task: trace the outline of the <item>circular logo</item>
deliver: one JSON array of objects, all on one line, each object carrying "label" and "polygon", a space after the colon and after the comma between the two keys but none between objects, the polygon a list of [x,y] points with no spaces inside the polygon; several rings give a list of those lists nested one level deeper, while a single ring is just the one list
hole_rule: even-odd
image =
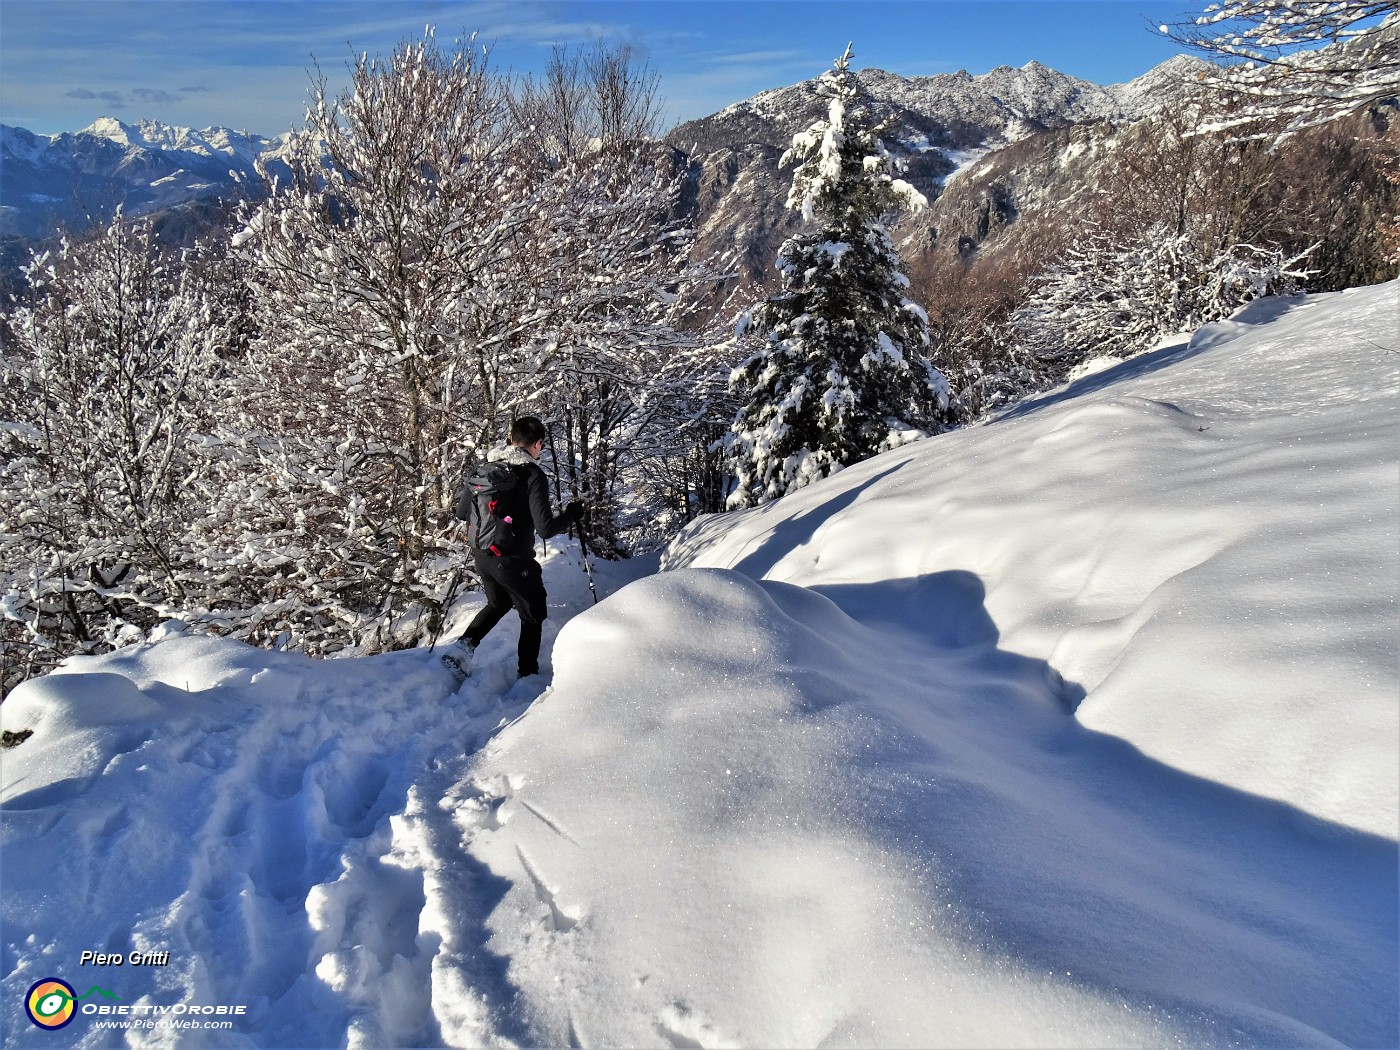
[{"label": "circular logo", "polygon": [[39,1027],[52,1030],[61,1028],[71,1022],[75,1014],[75,990],[64,980],[51,978],[38,981],[30,988],[25,1001],[26,1011],[31,1021]]}]

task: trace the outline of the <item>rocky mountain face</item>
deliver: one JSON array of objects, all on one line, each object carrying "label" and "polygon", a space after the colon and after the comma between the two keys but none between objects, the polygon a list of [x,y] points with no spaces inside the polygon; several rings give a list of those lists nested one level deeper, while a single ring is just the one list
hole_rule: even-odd
[{"label": "rocky mountain face", "polygon": [[[966,72],[909,78],[871,68],[861,74],[882,118],[889,121],[885,144],[908,163],[907,178],[928,197],[932,208],[897,228],[903,247],[922,250],[933,244],[967,252],[996,237],[1034,197],[1067,192],[1082,166],[1092,161],[1102,129],[1135,119],[1167,103],[1190,83],[1201,62],[1183,55],[1126,84],[1101,87],[1033,63],[1019,69],[1002,67],[976,77]],[[108,217],[120,204],[128,215],[155,215],[165,240],[183,244],[226,214],[228,203],[241,192],[235,178],[257,186],[253,163],[259,155],[275,154],[281,142],[217,127],[197,131],[145,121],[130,125],[106,117],[77,133],[46,136],[0,125],[0,258],[13,267],[30,245],[62,228],[82,228]],[[743,298],[768,283],[778,247],[798,226],[798,217],[784,208],[792,171],[777,166],[793,135],[821,116],[824,106],[809,81],[764,92],[703,119],[683,123],[665,136],[687,174],[682,209],[697,231],[697,253],[734,275],[710,307],[718,313],[725,295]]]},{"label": "rocky mountain face", "polygon": [[[860,74],[888,128],[883,140],[908,166],[906,178],[930,200],[929,210],[902,221],[896,232],[902,248],[922,251],[935,246],[968,254],[1012,224],[1024,208],[1072,194],[1113,136],[1113,128],[1140,119],[1183,96],[1203,62],[1181,55],[1126,84],[1101,87],[1033,63],[1019,69],[1002,67],[976,77],[965,72],[910,79],[873,68]],[[760,94],[703,119],[680,124],[666,139],[690,158],[690,176],[686,203],[697,228],[697,251],[734,276],[723,292],[740,302],[768,285],[780,242],[800,227],[799,217],[783,208],[792,172],[777,165],[794,135],[820,117],[825,106],[810,81]]]}]

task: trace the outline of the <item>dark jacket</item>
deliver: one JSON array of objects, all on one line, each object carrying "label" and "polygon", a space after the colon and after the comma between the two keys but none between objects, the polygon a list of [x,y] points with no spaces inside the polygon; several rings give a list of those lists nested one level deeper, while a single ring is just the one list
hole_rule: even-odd
[{"label": "dark jacket", "polygon": [[[517,471],[525,483],[520,496],[513,500],[512,515],[516,520],[510,539],[501,548],[503,556],[535,558],[535,551],[532,532],[546,539],[563,532],[575,522],[577,515],[566,510],[558,515],[552,513],[549,495],[548,479],[536,461],[520,447],[508,446],[502,449],[494,449],[486,456],[489,463],[505,463]],[[531,529],[524,529],[522,517],[529,514]]]}]

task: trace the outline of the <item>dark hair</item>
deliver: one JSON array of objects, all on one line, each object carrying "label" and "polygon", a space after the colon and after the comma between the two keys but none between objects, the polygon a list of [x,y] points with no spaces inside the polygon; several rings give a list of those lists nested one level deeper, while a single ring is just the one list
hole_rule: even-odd
[{"label": "dark hair", "polygon": [[547,429],[538,417],[530,416],[524,416],[515,420],[512,424],[510,432],[510,444],[522,447],[528,447],[538,442],[543,442],[547,436]]}]

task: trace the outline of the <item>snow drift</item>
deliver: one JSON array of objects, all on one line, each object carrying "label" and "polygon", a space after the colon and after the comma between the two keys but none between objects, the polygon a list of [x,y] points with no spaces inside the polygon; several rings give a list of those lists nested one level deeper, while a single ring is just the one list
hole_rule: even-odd
[{"label": "snow drift", "polygon": [[1391,837],[1397,830],[1396,578],[1397,574],[1396,333],[1400,328],[1400,293],[1394,283],[1337,295],[1261,301],[1179,343],[1129,361],[1014,409],[995,424],[869,460],[825,484],[754,512],[703,521],[673,547],[669,565],[709,565],[820,589],[860,586],[860,606],[841,605],[866,620],[926,637],[960,618],[941,601],[925,601],[923,580],[950,571],[970,573],[986,591],[985,610],[1008,650],[1046,660],[1080,698],[1076,717],[1087,727],[1118,735],[1174,767],[1293,805],[1324,820]]},{"label": "snow drift", "polygon": [[[489,735],[541,687],[510,682],[511,620],[488,639],[479,673],[456,696],[430,653],[323,662],[178,634],[102,658],[80,660],[11,694],[0,723],[35,736],[4,755],[4,1020],[7,1045],[54,1045],[23,1013],[24,992],[42,977],[107,987],[132,1006],[237,1002],[248,1009],[227,1031],[118,1031],[82,1013],[63,1034],[71,1046],[149,1042],[247,1046],[1394,1045],[1397,1033],[1396,505],[1394,333],[1400,325],[1400,287],[1259,304],[1178,344],[1106,369],[980,427],[888,453],[763,509],[698,521],[668,552],[665,567],[588,609],[581,575],[562,551],[550,558],[554,679],[519,722]],[[81,951],[168,950],[168,967],[95,970],[79,965]]]}]

